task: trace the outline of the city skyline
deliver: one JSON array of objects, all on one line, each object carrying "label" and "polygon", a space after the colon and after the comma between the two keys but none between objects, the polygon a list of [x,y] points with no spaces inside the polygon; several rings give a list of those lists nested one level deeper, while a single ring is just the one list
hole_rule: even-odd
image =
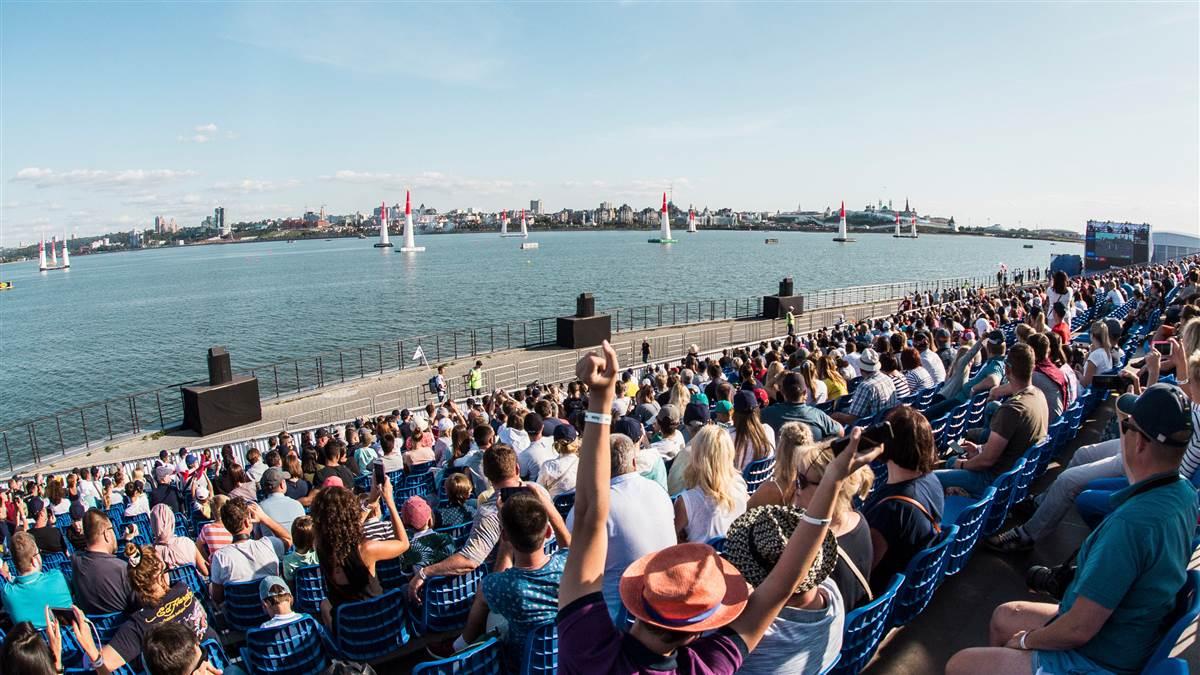
[{"label": "city skyline", "polygon": [[954,217],[961,224],[1082,230],[1088,218],[1151,223],[1159,231],[1200,231],[1198,6],[1193,3],[1054,5],[541,5],[54,5],[7,3],[0,7],[0,69],[5,93],[0,125],[0,246],[66,230],[86,235],[152,226],[157,215],[191,227],[223,205],[234,222],[293,216],[325,206],[330,213],[360,212],[411,187],[415,203],[493,211],[543,201],[547,213],[611,202],[654,208],[665,189],[677,205],[771,212],[911,198],[924,214]]}]

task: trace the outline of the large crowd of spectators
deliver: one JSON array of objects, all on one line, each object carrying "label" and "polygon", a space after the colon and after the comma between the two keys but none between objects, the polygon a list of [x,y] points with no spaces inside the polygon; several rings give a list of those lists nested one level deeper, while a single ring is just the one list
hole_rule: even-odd
[{"label": "large crowd of spectators", "polygon": [[[6,672],[46,672],[62,665],[56,627],[74,632],[92,668],[107,673],[140,659],[154,674],[204,672],[199,643],[214,636],[229,585],[256,582],[270,627],[301,619],[293,607],[297,569],[317,565],[328,593],[316,618],[332,633],[337,607],[380,596],[396,566],[409,604],[420,606],[428,579],[487,570],[461,633],[428,642],[432,657],[445,657],[488,637],[499,636],[507,666],[518,667],[527,634],[544,621],[558,622],[560,668],[565,672],[818,673],[839,657],[845,615],[876,597],[919,551],[938,541],[947,496],[978,497],[1028,450],[1090,385],[1126,364],[1114,438],[1079,450],[1050,488],[1029,505],[1024,521],[988,539],[987,545],[1002,552],[1025,550],[1050,533],[1094,479],[1118,479],[1097,503],[1073,579],[1059,603],[1009,603],[995,610],[987,646],[954,655],[948,672],[1135,672],[1147,658],[1182,584],[1197,520],[1195,489],[1200,458],[1200,269],[1194,259],[1074,279],[1056,273],[1046,284],[1028,283],[913,294],[889,316],[839,322],[812,333],[704,354],[694,347],[675,363],[620,364],[608,346],[579,360],[575,381],[478,394],[459,403],[441,396],[427,407],[269,439],[266,449],[162,452],[155,461],[78,470],[64,475],[14,477],[0,488],[4,624],[0,668]],[[946,451],[938,450],[931,422],[986,393],[985,420]],[[115,613],[128,615],[99,645],[83,627],[93,617]],[[431,490],[397,501],[398,477],[428,473]],[[207,580],[205,598],[166,574],[186,565]],[[877,446],[861,436],[886,423],[888,437]],[[196,525],[192,536],[177,533],[177,513]],[[1152,336],[1134,346],[1121,339],[1140,330]],[[1072,320],[1083,315],[1100,319],[1072,331]],[[757,469],[774,466],[764,478],[747,480]],[[930,395],[922,411],[908,402]],[[1101,318],[1123,307],[1123,320]]]}]

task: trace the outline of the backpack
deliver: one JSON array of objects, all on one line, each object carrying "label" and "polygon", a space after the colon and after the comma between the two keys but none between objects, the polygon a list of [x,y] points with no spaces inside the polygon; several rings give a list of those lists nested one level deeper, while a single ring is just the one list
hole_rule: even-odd
[{"label": "backpack", "polygon": [[440,393],[438,385],[437,376],[435,375],[428,379],[428,383],[429,393],[436,395]]}]

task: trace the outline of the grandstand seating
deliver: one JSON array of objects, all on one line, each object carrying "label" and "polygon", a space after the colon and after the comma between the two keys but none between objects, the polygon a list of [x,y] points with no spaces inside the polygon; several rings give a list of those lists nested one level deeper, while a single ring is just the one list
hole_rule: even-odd
[{"label": "grandstand seating", "polygon": [[130,616],[122,611],[117,613],[90,615],[86,617],[93,625],[100,644],[106,644],[110,642],[118,627]]},{"label": "grandstand seating", "polygon": [[445,534],[453,539],[456,548],[461,548],[465,542],[469,534],[473,524],[470,520],[456,525],[439,528],[435,531]]},{"label": "grandstand seating", "polygon": [[770,478],[773,472],[775,464],[775,459],[773,455],[772,456],[750,462],[743,471],[743,477],[746,483],[749,494],[753,494],[756,489],[764,482]]},{"label": "grandstand seating", "polygon": [[500,675],[501,671],[500,647],[496,638],[491,638],[486,641],[461,652],[451,657],[419,664],[413,671],[413,675]]},{"label": "grandstand seating", "polygon": [[843,641],[839,661],[831,672],[835,675],[855,675],[871,660],[879,643],[889,627],[889,621],[896,596],[905,581],[904,575],[899,574],[894,576],[887,589],[868,603],[848,613],[844,621]]},{"label": "grandstand seating", "polygon": [[575,491],[561,493],[553,498],[553,502],[560,515],[565,519],[573,506],[575,499]]},{"label": "grandstand seating", "polygon": [[[1002,528],[1007,518],[1009,510],[1014,502],[1013,495],[1018,478],[1024,469],[1025,459],[1019,458],[1009,470],[994,479],[992,485],[996,490],[995,498],[989,511],[986,519],[982,536],[991,536]],[[953,506],[961,510],[971,499],[961,497],[948,497],[946,507],[949,511]]]},{"label": "grandstand seating", "polygon": [[323,575],[319,565],[308,565],[297,568],[294,574],[293,585],[295,592],[295,607],[297,611],[318,615],[321,602],[327,598],[327,591]]},{"label": "grandstand seating", "polygon": [[943,515],[943,525],[957,525],[958,531],[949,551],[944,576],[949,577],[959,572],[965,565],[978,541],[997,491],[995,487],[990,487],[980,499],[960,510],[953,521],[947,523]]},{"label": "grandstand seating", "polygon": [[387,656],[408,642],[409,636],[404,619],[405,613],[404,590],[394,588],[377,597],[362,601],[342,604],[334,609],[334,642],[341,657],[353,661],[368,662]]},{"label": "grandstand seating", "polygon": [[474,570],[461,575],[433,577],[429,578],[422,587],[422,601],[418,608],[410,608],[413,613],[411,617],[413,626],[418,634],[424,634],[461,629],[464,625],[475,595],[481,590],[481,583],[488,570],[486,564],[482,564]]},{"label": "grandstand seating", "polygon": [[259,581],[246,582],[225,584],[223,588],[224,592],[224,616],[229,627],[240,632],[245,632],[260,625],[268,619],[259,597]]},{"label": "grandstand seating", "polygon": [[904,573],[905,581],[898,591],[889,621],[890,626],[902,626],[917,616],[928,604],[943,577],[950,548],[957,536],[958,526],[951,526],[943,529],[938,540],[934,545],[919,552],[912,558]]},{"label": "grandstand seating", "polygon": [[1159,672],[1154,669],[1160,667],[1167,672],[1176,666],[1169,664],[1165,666],[1160,665],[1171,660],[1173,649],[1188,630],[1194,631],[1194,625],[1200,617],[1200,570],[1188,570],[1186,582],[1177,597],[1176,607],[1171,617],[1172,624],[1160,641],[1159,646],[1151,656],[1144,668],[1143,673]]},{"label": "grandstand seating", "polygon": [[283,625],[269,628],[257,628],[246,632],[246,641],[240,652],[245,667],[251,675],[316,675],[328,667],[331,659],[336,653],[331,641],[320,623],[311,616],[306,615],[300,619]]},{"label": "grandstand seating", "polygon": [[538,625],[527,633],[521,664],[522,668],[521,675],[552,675],[557,672],[558,636],[556,622],[552,620]]}]

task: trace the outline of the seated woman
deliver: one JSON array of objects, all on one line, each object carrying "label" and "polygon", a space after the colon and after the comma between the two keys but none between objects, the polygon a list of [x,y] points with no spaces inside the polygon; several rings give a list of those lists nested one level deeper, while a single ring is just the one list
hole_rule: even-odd
[{"label": "seated woman", "polygon": [[373,486],[371,500],[382,498],[389,511],[391,524],[397,539],[383,541],[367,540],[364,536],[361,508],[357,497],[345,487],[330,487],[321,489],[314,500],[311,513],[316,533],[316,549],[328,591],[328,599],[321,603],[322,622],[333,629],[333,610],[340,604],[368,599],[382,594],[383,590],[376,575],[376,564],[381,561],[397,558],[409,549],[409,541],[396,506],[390,481],[385,477],[383,483]]},{"label": "seated woman", "polygon": [[761,422],[759,400],[753,392],[743,389],[735,394],[733,400],[733,428],[728,432],[732,438],[735,452],[733,465],[740,472],[754,461],[771,457],[775,449],[775,437],[774,430]]},{"label": "seated woman", "polygon": [[914,555],[934,542],[940,533],[944,498],[943,486],[933,473],[935,450],[933,434],[928,420],[911,406],[898,406],[885,417],[892,427],[893,439],[886,443],[882,457],[887,461],[888,482],[880,487],[864,511],[870,529],[873,551],[870,581],[873,591],[878,592],[885,588],[894,574],[903,572]]},{"label": "seated woman", "polygon": [[[836,584],[830,576],[838,557],[836,540],[832,532],[826,531],[823,542],[804,579],[788,599],[753,652],[746,658],[738,672],[744,674],[814,675],[825,671],[837,660],[840,653],[846,610]],[[728,533],[724,555],[754,589],[761,586],[780,558],[804,511],[790,506],[761,506],[748,511],[734,522]]]},{"label": "seated woman", "polygon": [[539,469],[538,483],[545,487],[552,497],[575,490],[576,476],[578,465],[578,451],[580,444],[577,430],[569,424],[560,424],[553,430],[553,447],[558,456],[544,462]]},{"label": "seated woman", "polygon": [[150,517],[153,542],[156,553],[168,570],[187,564],[193,564],[201,576],[207,577],[209,573],[207,564],[193,540],[175,535],[175,513],[165,504],[159,504],[151,509]]},{"label": "seated woman", "polygon": [[[185,583],[169,585],[166,566],[152,547],[146,546],[139,548],[131,544],[125,550],[129,563],[128,572],[129,582],[141,607],[118,627],[111,641],[102,647],[94,642],[91,630],[75,630],[75,635],[88,659],[96,665],[96,671],[102,675],[114,672],[126,665],[137,663],[145,635],[157,626],[177,623],[185,626],[194,633],[199,641],[218,638],[208,624],[208,617],[202,605]],[[77,619],[83,619],[82,612],[76,609]]]},{"label": "seated woman", "polygon": [[675,501],[675,528],[679,542],[706,542],[715,537],[724,536],[730,524],[745,511],[748,498],[746,485],[740,473],[733,465],[733,444],[725,430],[715,425],[706,425],[693,440],[691,446],[690,461],[684,473],[684,490]]}]

